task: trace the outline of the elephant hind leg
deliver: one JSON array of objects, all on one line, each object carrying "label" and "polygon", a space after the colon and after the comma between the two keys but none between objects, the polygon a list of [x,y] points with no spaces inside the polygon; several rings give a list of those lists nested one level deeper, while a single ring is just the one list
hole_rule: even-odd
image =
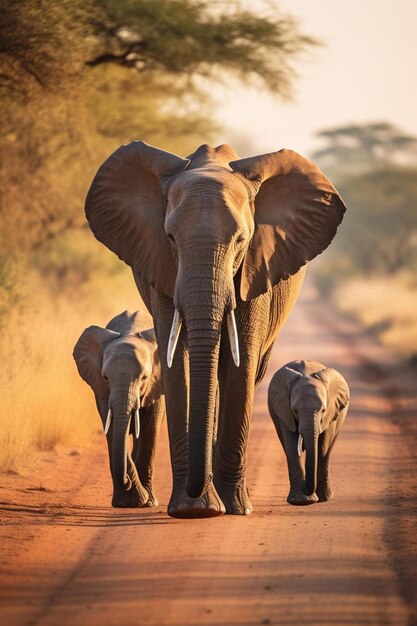
[{"label": "elephant hind leg", "polygon": [[149,506],[149,494],[140,481],[137,471],[130,453],[128,455],[128,465],[127,469],[131,484],[130,489],[126,491],[124,488],[115,483],[113,485],[113,489],[112,506],[116,508],[139,508]]},{"label": "elephant hind leg", "polygon": [[318,455],[317,490],[316,488],[316,493],[320,502],[325,502],[329,500],[333,497],[333,492],[330,483],[330,459],[331,453],[337,438],[337,434],[335,435],[327,429],[319,438]]},{"label": "elephant hind leg", "polygon": [[141,408],[141,430],[139,440],[134,439],[134,443],[132,455],[141,483],[149,495],[147,506],[154,506],[159,505],[153,487],[154,463],[157,443],[161,424],[165,415],[165,407],[163,399],[159,399],[151,406]]},{"label": "elephant hind leg", "polygon": [[281,427],[279,418],[277,417],[272,410],[271,414],[280,440],[285,452],[287,464],[290,488],[287,498],[287,502],[292,505],[299,506],[304,506],[316,503],[319,500],[315,494],[309,496],[304,493],[305,477],[304,466],[302,458],[298,456],[298,434],[291,432],[287,429]]},{"label": "elephant hind leg", "polygon": [[218,478],[216,478],[216,484],[221,494],[222,499],[225,504],[226,513],[234,515],[250,515],[253,510],[249,495],[249,491],[246,484],[245,478],[238,483],[227,484],[229,483],[222,481]]},{"label": "elephant hind leg", "polygon": [[254,383],[256,368],[252,368],[251,376],[244,377],[243,366],[237,369],[229,355],[224,359],[220,382],[220,406],[218,436],[215,449],[214,484],[221,498],[225,505],[227,514],[242,515],[248,515],[252,513],[252,505],[250,501],[245,477],[246,469],[248,434],[253,405]]},{"label": "elephant hind leg", "polygon": [[[130,450],[128,450],[127,459],[127,472],[130,479],[131,485],[128,491],[119,485],[113,480],[113,487],[112,506],[118,508],[136,508],[148,506],[149,494],[143,486],[138,475],[134,462],[131,455]],[[111,426],[106,438],[108,448],[110,471],[113,478],[113,471],[112,453],[113,445],[112,440],[113,434]]]},{"label": "elephant hind leg", "polygon": [[305,479],[304,470],[297,454],[297,457],[293,456],[289,459],[287,455],[287,462],[289,474],[290,488],[287,498],[287,502],[292,505],[299,506],[304,506],[316,503],[318,500],[317,494],[307,495],[304,492]]},{"label": "elephant hind leg", "polygon": [[319,467],[318,471],[317,486],[316,492],[319,502],[325,502],[333,498],[333,492],[330,485],[329,470],[329,460],[325,458],[319,460]]},{"label": "elephant hind leg", "polygon": [[129,491],[124,491],[120,486],[115,485],[113,489],[112,506],[116,508],[140,508],[149,506],[149,497],[148,492],[143,489],[139,491],[138,489],[132,487]]}]

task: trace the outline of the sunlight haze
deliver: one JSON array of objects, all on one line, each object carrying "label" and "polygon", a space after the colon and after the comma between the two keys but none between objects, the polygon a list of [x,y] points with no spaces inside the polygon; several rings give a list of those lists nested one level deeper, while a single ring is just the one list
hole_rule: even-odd
[{"label": "sunlight haze", "polygon": [[[218,140],[232,142],[242,154],[249,148],[255,152],[265,152],[285,147],[307,154],[318,145],[314,135],[317,130],[352,123],[386,120],[413,134],[417,134],[417,92],[415,86],[415,63],[417,59],[417,42],[415,26],[417,22],[417,3],[412,0],[386,1],[370,0],[366,2],[356,0],[337,2],[333,0],[283,0],[271,4],[298,18],[303,32],[322,41],[323,47],[314,49],[297,64],[299,78],[295,84],[293,101],[285,103],[261,90],[240,88],[230,89],[218,88],[215,95],[219,105],[218,118],[230,130],[228,135],[219,134]],[[253,9],[254,5],[268,9],[268,4],[247,1],[245,5]]]}]

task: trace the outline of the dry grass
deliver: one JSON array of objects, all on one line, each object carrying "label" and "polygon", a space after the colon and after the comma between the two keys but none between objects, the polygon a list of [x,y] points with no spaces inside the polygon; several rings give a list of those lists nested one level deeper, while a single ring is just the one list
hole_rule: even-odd
[{"label": "dry grass", "polygon": [[334,292],[334,299],[339,309],[343,312],[353,316],[376,334],[383,344],[394,351],[402,358],[409,358],[417,354],[417,280],[411,273],[403,272],[395,275],[367,278],[355,278],[346,282]]},{"label": "dry grass", "polygon": [[35,461],[37,450],[52,450],[58,444],[80,447],[87,445],[93,432],[101,427],[91,390],[79,377],[72,356],[73,346],[84,328],[93,323],[105,325],[112,316],[127,308],[138,308],[138,296],[130,272],[119,269],[112,274],[96,270],[81,286],[55,294],[50,291],[50,279],[47,286],[36,273],[27,277],[23,304],[8,315],[7,326],[2,328],[0,348],[1,363],[0,384],[2,395],[0,418],[0,471],[25,473]]}]

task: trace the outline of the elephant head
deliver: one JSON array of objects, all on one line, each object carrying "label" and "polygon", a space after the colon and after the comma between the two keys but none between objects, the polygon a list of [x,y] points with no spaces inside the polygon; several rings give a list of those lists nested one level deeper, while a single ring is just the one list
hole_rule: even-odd
[{"label": "elephant head", "polygon": [[280,369],[275,375],[271,383],[269,391],[269,402],[278,416],[280,421],[290,431],[298,434],[298,453],[301,457],[303,446],[306,452],[305,471],[306,469],[305,493],[309,496],[316,492],[317,482],[318,442],[319,435],[327,429],[333,421],[337,419],[340,412],[349,402],[349,391],[345,380],[336,370],[326,367],[319,363],[311,361],[294,361]]},{"label": "elephant head", "polygon": [[[137,438],[140,430],[140,408],[151,404],[161,396],[160,367],[156,341],[153,329],[129,332],[126,328],[126,322],[135,321],[138,314],[125,312],[112,320],[106,328],[91,326],[84,330],[75,346],[73,354],[80,375],[90,386],[94,392],[106,435],[111,431],[111,465],[113,480],[120,487],[127,491],[131,488],[131,481],[127,472],[128,437],[131,427],[131,421],[134,417],[134,430]],[[127,327],[132,331],[132,324],[127,323]]]},{"label": "elephant head", "polygon": [[186,160],[138,141],[120,148],[108,158],[98,171],[87,196],[86,213],[91,228],[96,237],[128,264],[146,282],[174,300],[175,312],[167,354],[161,354],[171,365],[182,321],[186,327],[190,364],[188,468],[187,494],[196,498],[204,493],[211,480],[213,423],[215,408],[219,347],[222,323],[227,321],[232,352],[236,366],[240,364],[239,344],[233,312],[239,299],[246,301],[257,297],[292,275],[329,245],[344,214],[345,206],[331,183],[310,161],[291,151],[286,150],[241,160],[229,145],[213,148],[204,144]]}]

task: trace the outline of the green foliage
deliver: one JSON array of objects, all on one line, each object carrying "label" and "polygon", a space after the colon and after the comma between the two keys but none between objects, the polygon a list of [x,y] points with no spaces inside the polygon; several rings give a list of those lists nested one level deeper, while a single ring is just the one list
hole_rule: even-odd
[{"label": "green foliage", "polygon": [[301,33],[297,23],[292,17],[276,14],[270,17],[240,8],[239,3],[233,1],[227,9],[224,2],[214,2],[207,0],[107,0],[103,5],[103,14],[94,22],[97,39],[97,55],[88,61],[88,65],[93,66],[105,63],[113,63],[140,71],[161,71],[188,77],[199,75],[216,78],[226,70],[244,80],[258,78],[270,89],[282,95],[289,95],[294,74],[291,63],[305,48],[317,44],[316,40]]},{"label": "green foliage", "polygon": [[75,87],[86,57],[89,53],[91,45],[88,40],[88,35],[91,29],[89,25],[95,9],[93,4],[79,0],[0,0],[0,66],[0,90],[12,93],[14,97],[27,103],[33,98],[37,98],[42,92],[55,93],[62,92],[64,88],[69,91]]},{"label": "green foliage", "polygon": [[337,176],[345,176],[347,172],[360,172],[364,169],[371,170],[398,162],[415,160],[417,156],[417,138],[404,133],[392,124],[385,122],[376,122],[362,125],[355,124],[323,130],[316,134],[326,144],[311,155],[313,159],[321,163],[322,167],[332,171]]},{"label": "green foliage", "polygon": [[87,227],[79,230],[68,231],[53,239],[41,249],[36,250],[32,257],[32,268],[40,274],[54,295],[65,294],[69,295],[76,290],[79,294],[92,280],[94,276],[100,274],[111,277],[121,272],[127,272],[128,268],[103,246],[96,245],[93,236]]},{"label": "green foliage", "polygon": [[417,270],[417,166],[415,162],[417,139],[404,133],[388,123],[375,123],[361,126],[355,125],[322,131],[318,134],[326,141],[326,145],[313,156],[332,177],[348,208],[342,225],[324,261],[318,264],[319,286],[328,293],[332,290],[332,283],[344,276],[380,274],[384,275],[397,273],[402,270]]},{"label": "green foliage", "polygon": [[339,189],[349,208],[343,228],[342,235],[338,241],[337,248],[346,255],[352,255],[358,270],[368,273],[393,273],[406,268],[417,270],[417,169],[401,168],[392,166],[365,174],[353,176],[339,184]]},{"label": "green foliage", "polygon": [[209,137],[218,127],[211,119],[208,104],[204,103],[203,95],[194,90],[187,94],[179,87],[172,84],[172,77],[166,74],[151,75],[145,74],[139,76],[134,72],[110,65],[100,67],[95,70],[95,89],[91,94],[90,107],[94,114],[94,122],[104,155],[122,143],[128,142],[135,138],[139,138],[168,150],[185,154],[189,152],[205,137]]}]

